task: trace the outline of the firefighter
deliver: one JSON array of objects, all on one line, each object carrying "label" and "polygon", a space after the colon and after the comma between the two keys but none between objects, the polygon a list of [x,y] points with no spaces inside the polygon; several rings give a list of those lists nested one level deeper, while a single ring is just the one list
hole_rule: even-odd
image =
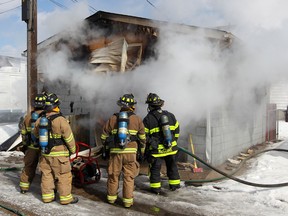
[{"label": "firefighter", "polygon": [[161,193],[161,184],[160,173],[163,159],[166,164],[169,186],[170,190],[174,191],[180,187],[180,178],[175,157],[177,153],[177,139],[179,138],[179,134],[180,130],[178,122],[173,114],[165,110],[162,110],[162,106],[164,105],[164,101],[158,95],[154,93],[150,93],[147,97],[146,104],[148,104],[148,113],[143,120],[145,126],[145,130],[147,141],[145,152],[145,157],[149,165],[150,189],[152,193],[159,194]]},{"label": "firefighter", "polygon": [[28,191],[31,184],[35,176],[36,169],[38,164],[40,153],[39,145],[38,140],[35,139],[31,133],[31,131],[34,126],[36,121],[40,116],[44,115],[44,109],[46,97],[45,93],[40,93],[42,94],[37,94],[32,103],[33,110],[28,114],[24,117],[23,122],[20,127],[22,139],[23,147],[22,145],[22,150],[25,154],[24,159],[24,167],[21,174],[20,179],[20,192],[24,194]]},{"label": "firefighter", "polygon": [[[42,174],[41,183],[42,199],[44,203],[49,203],[55,200],[55,192],[58,191],[60,199],[60,204],[66,205],[67,204],[73,204],[78,202],[78,198],[72,196],[71,192],[72,190],[72,175],[69,155],[75,153],[76,147],[73,133],[69,124],[65,117],[61,114],[59,106],[60,105],[60,101],[56,94],[52,93],[47,95],[45,106],[46,116],[37,120],[34,132],[35,136],[39,138],[39,144],[42,148],[39,166]],[[43,148],[41,130],[47,130],[46,136],[46,140],[48,140],[48,145]],[[49,122],[47,127],[41,125],[41,121],[46,118]]]},{"label": "firefighter", "polygon": [[133,94],[125,94],[117,101],[117,105],[120,106],[120,112],[112,115],[103,127],[103,131],[101,135],[101,139],[106,150],[108,149],[109,159],[108,163],[107,200],[111,205],[116,202],[119,185],[119,178],[121,173],[123,173],[123,201],[124,207],[128,208],[132,206],[133,204],[134,179],[139,174],[140,166],[136,158],[137,151],[139,144],[143,154],[144,153],[146,141],[144,124],[140,116],[134,114],[136,101],[134,98]]}]

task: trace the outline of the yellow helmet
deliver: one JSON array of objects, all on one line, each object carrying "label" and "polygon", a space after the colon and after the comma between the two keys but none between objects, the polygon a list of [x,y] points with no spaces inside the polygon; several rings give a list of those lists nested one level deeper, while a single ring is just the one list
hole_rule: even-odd
[{"label": "yellow helmet", "polygon": [[161,99],[157,94],[153,93],[149,93],[149,95],[148,95],[145,103],[151,106],[162,106],[164,104],[164,100]]},{"label": "yellow helmet", "polygon": [[37,94],[34,99],[32,103],[32,106],[35,108],[44,109],[46,100],[47,99],[45,94],[40,93],[42,94]]},{"label": "yellow helmet", "polygon": [[132,94],[124,94],[122,97],[121,96],[117,102],[117,106],[118,105],[121,107],[133,107],[136,103],[137,105],[137,101],[134,99],[134,95]]},{"label": "yellow helmet", "polygon": [[59,106],[61,102],[60,101],[57,95],[53,93],[51,93],[47,95],[47,98],[45,104],[45,109],[46,111],[50,111],[54,109],[54,108]]}]

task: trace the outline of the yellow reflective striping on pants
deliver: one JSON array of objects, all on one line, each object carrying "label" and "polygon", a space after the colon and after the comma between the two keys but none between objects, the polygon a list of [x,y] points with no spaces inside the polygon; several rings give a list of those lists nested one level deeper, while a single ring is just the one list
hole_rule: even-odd
[{"label": "yellow reflective striping on pants", "polygon": [[23,189],[29,189],[30,183],[21,182],[20,180],[19,186]]},{"label": "yellow reflective striping on pants", "polygon": [[60,196],[60,203],[69,203],[73,198],[72,194],[70,194],[66,196]]},{"label": "yellow reflective striping on pants", "polygon": [[168,180],[169,184],[172,185],[176,185],[180,184],[180,179],[176,179],[178,180]]},{"label": "yellow reflective striping on pants", "polygon": [[156,182],[158,183],[150,183],[150,187],[153,188],[160,188],[161,186],[161,182]]},{"label": "yellow reflective striping on pants", "polygon": [[51,202],[53,199],[54,201],[55,195],[54,193],[50,193],[48,194],[42,194],[42,198],[43,202]]}]

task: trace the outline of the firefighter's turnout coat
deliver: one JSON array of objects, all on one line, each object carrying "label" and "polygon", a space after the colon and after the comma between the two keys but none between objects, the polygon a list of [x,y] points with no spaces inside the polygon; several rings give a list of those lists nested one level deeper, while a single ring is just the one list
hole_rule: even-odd
[{"label": "firefighter's turnout coat", "polygon": [[24,167],[21,174],[20,178],[20,182],[19,186],[22,191],[27,191],[29,188],[35,176],[36,169],[38,164],[40,153],[39,144],[37,140],[33,140],[32,138],[31,129],[31,116],[32,112],[36,112],[39,116],[44,111],[42,110],[36,110],[29,113],[28,112],[24,118],[24,120],[21,129],[21,134],[23,146],[23,149],[26,149],[24,153],[25,154],[24,159]]},{"label": "firefighter's turnout coat", "polygon": [[[179,137],[180,130],[179,123],[173,114],[165,110],[159,109],[150,110],[143,120],[145,126],[145,130],[147,139],[147,143],[145,152],[147,157],[152,157],[152,160],[148,162],[150,162],[150,187],[152,190],[155,189],[155,191],[160,190],[161,186],[160,171],[161,169],[162,159],[164,159],[166,164],[167,170],[167,175],[169,179],[169,185],[171,189],[180,187],[180,178],[175,157],[176,152],[177,154],[177,141]],[[165,144],[163,132],[161,126],[160,118],[164,114],[169,118],[169,126],[172,136],[171,147],[167,147]]]},{"label": "firefighter's turnout coat", "polygon": [[[48,152],[42,153],[39,164],[40,169],[42,173],[41,182],[42,200],[46,203],[53,201],[55,198],[54,190],[57,189],[60,197],[60,204],[68,204],[73,201],[73,197],[71,193],[72,187],[72,176],[69,155],[75,153],[76,147],[74,138],[73,133],[69,124],[68,120],[57,112],[50,112],[46,114],[47,118],[51,120],[51,130],[49,130]],[[39,137],[39,126],[40,120],[37,120],[34,132],[35,136]],[[54,115],[57,115],[57,118],[53,118]]]},{"label": "firefighter's turnout coat", "polygon": [[[138,146],[139,143],[144,150],[146,142],[144,125],[142,119],[137,115],[132,112],[128,112],[129,120],[128,131],[131,141],[126,144],[122,149],[117,142],[118,125],[117,122],[117,114],[112,115],[106,123],[103,128],[101,139],[104,144],[109,146],[110,156],[108,164],[108,170],[107,193],[107,199],[109,203],[114,203],[117,198],[117,192],[119,185],[119,178],[122,171],[123,173],[123,202],[125,206],[131,206],[133,203],[134,179],[139,173],[140,168],[139,164],[136,159],[136,155]],[[114,141],[113,145],[106,143],[107,139],[111,140],[111,136]]]}]

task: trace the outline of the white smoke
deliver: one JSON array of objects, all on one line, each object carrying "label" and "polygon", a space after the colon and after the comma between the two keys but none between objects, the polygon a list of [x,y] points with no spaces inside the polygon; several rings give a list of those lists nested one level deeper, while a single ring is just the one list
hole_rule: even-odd
[{"label": "white smoke", "polygon": [[[183,126],[188,125],[192,119],[198,119],[205,115],[207,108],[213,109],[229,102],[231,107],[238,107],[244,110],[258,103],[255,99],[255,92],[260,91],[278,81],[288,79],[287,66],[288,46],[286,42],[287,34],[287,16],[288,2],[281,0],[242,1],[224,0],[219,1],[211,0],[202,1],[190,0],[167,1],[159,0],[154,4],[157,8],[153,18],[160,20],[167,18],[168,22],[181,23],[202,27],[218,28],[229,31],[238,38],[239,44],[230,52],[220,52],[219,48],[213,46],[203,38],[195,42],[190,35],[176,34],[164,28],[160,30],[161,39],[159,40],[158,49],[159,56],[157,60],[152,60],[142,65],[132,72],[121,74],[117,73],[102,75],[93,74],[72,63],[68,60],[72,53],[64,48],[54,53],[46,53],[45,58],[39,59],[39,63],[46,70],[45,72],[52,80],[61,77],[65,78],[81,89],[81,94],[91,101],[98,110],[108,116],[117,108],[116,102],[123,93],[133,93],[138,101],[138,112],[144,117],[146,110],[145,100],[148,93],[153,92],[158,94],[165,102],[164,108],[174,113]],[[79,32],[79,26],[71,31],[69,36],[85,43],[85,39]],[[71,19],[69,24],[75,23]],[[70,18],[65,14],[65,19]]]}]

